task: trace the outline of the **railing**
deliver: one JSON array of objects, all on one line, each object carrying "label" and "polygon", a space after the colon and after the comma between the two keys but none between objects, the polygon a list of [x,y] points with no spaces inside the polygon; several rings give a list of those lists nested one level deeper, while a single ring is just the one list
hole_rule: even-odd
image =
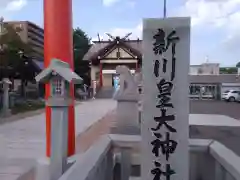
[{"label": "railing", "polygon": [[[114,180],[128,180],[132,176],[139,177],[140,172],[136,173],[136,171],[140,171],[140,154],[139,149],[141,138],[140,136],[118,135],[105,135],[93,145],[92,145],[90,149],[79,158],[76,161],[59,180]],[[189,139],[190,161],[190,169],[189,180],[240,180],[240,158],[230,150],[216,141],[213,140]]]}]

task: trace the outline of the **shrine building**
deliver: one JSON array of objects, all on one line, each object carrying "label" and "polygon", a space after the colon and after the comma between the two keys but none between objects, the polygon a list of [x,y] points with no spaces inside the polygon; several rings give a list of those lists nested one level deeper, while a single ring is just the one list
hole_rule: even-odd
[{"label": "shrine building", "polygon": [[130,33],[125,36],[126,37],[121,38],[118,36],[114,37],[109,34],[107,34],[112,40],[105,41],[101,40],[92,42],[94,43],[84,57],[83,60],[89,61],[91,65],[91,78],[92,82],[96,81],[98,87],[114,87],[114,76],[116,76],[116,67],[119,65],[124,65],[128,67],[133,74],[141,68],[142,60],[142,40],[137,39],[133,40],[126,39],[132,34]]}]

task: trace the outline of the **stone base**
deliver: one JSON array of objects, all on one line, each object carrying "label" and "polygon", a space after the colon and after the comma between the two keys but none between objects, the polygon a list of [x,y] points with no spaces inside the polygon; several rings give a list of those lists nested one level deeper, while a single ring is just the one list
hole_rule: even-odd
[{"label": "stone base", "polygon": [[11,109],[7,109],[9,110],[1,110],[0,113],[0,117],[7,117],[11,116]]},{"label": "stone base", "polygon": [[[46,157],[45,157],[42,158],[37,160],[36,173],[36,175],[35,180],[51,180],[50,177],[50,158]],[[78,157],[79,159],[79,155],[75,155],[68,158],[68,168],[70,168],[75,162]]]}]

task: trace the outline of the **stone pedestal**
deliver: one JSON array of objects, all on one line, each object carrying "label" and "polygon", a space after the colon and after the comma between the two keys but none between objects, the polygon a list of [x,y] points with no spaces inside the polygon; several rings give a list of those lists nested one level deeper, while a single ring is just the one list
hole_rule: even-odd
[{"label": "stone pedestal", "polygon": [[139,96],[138,91],[137,84],[134,79],[134,78],[131,74],[129,69],[125,66],[119,66],[116,68],[116,72],[121,75],[120,76],[120,87],[114,96],[114,99],[117,100],[117,121],[115,127],[112,128],[111,133],[120,134],[126,134],[130,135],[135,134],[139,134],[140,132],[140,127],[138,119],[139,119],[138,106]]},{"label": "stone pedestal", "polygon": [[[35,174],[36,174],[35,176],[35,180],[53,180],[51,179],[50,162],[50,158],[46,157],[42,158],[37,159],[36,171]],[[67,169],[71,167],[75,162],[78,157],[78,156],[75,155],[70,157],[67,160]]]}]

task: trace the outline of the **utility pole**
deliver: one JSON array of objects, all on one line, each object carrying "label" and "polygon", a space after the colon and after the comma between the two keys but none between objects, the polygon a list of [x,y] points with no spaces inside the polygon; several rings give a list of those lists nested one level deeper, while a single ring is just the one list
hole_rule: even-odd
[{"label": "utility pole", "polygon": [[164,6],[163,13],[163,17],[166,18],[166,12],[167,14],[166,9],[167,11],[166,6],[166,0],[164,0]]}]

